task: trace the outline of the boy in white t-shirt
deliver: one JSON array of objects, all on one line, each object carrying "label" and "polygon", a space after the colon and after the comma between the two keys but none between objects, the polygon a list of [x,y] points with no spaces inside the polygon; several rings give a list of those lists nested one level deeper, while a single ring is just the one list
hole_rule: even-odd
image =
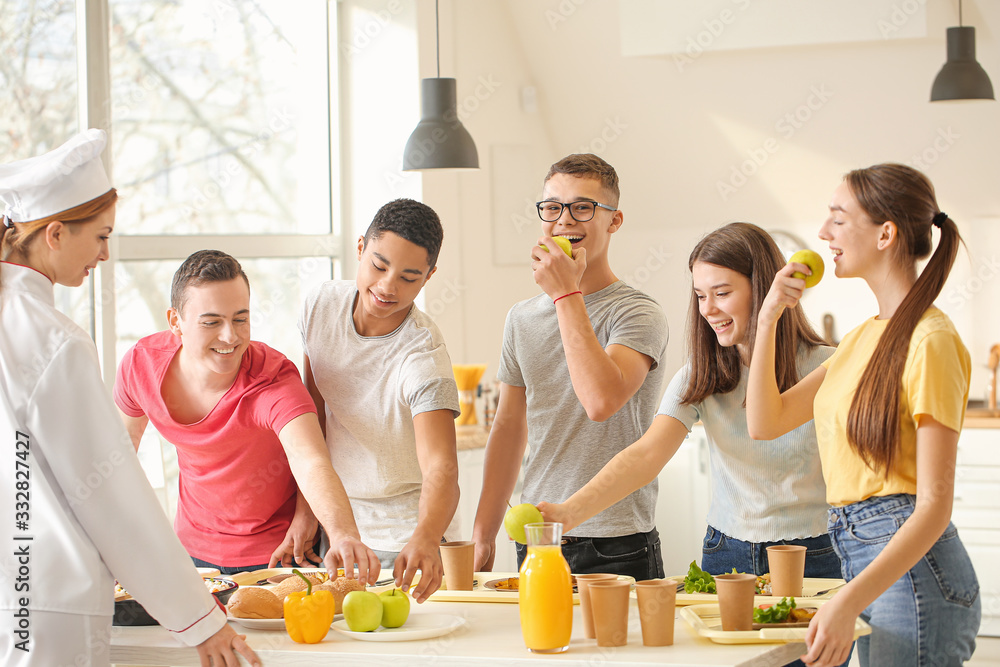
[{"label": "boy in white t-shirt", "polygon": [[435,323],[412,303],[434,271],[444,234],[440,220],[430,207],[410,199],[399,199],[382,206],[357,246],[359,263],[356,280],[326,281],[307,297],[300,318],[306,384],[321,415],[333,464],[347,491],[363,541],[380,556],[384,568],[392,568],[396,584],[407,591],[417,570],[422,574],[411,595],[420,603],[438,588],[443,573],[438,548],[455,515],[459,494],[454,418],[459,414],[458,391],[443,338]]}]

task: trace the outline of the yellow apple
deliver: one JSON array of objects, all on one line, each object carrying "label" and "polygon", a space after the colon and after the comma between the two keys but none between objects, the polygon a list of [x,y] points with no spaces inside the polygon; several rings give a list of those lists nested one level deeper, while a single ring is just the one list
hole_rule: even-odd
[{"label": "yellow apple", "polygon": [[819,283],[824,273],[824,262],[820,255],[813,250],[805,249],[795,252],[788,261],[804,264],[811,270],[810,276],[798,271],[793,273],[793,277],[800,279],[804,279],[806,283],[806,288],[812,287]]},{"label": "yellow apple", "polygon": [[504,517],[504,527],[510,538],[521,544],[526,544],[525,525],[531,523],[538,523],[544,521],[540,511],[533,504],[527,503],[523,503],[508,509]]},{"label": "yellow apple", "polygon": [[[572,242],[566,238],[561,236],[554,236],[553,239],[555,242],[568,256],[573,257],[572,246]],[[548,248],[543,244],[539,244],[541,248],[548,252]]]}]

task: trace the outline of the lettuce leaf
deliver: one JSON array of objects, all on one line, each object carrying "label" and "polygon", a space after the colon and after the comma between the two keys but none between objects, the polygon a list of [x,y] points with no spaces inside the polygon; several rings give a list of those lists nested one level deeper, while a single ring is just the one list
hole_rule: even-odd
[{"label": "lettuce leaf", "polygon": [[758,608],[754,608],[753,613],[753,622],[763,624],[784,622],[787,619],[792,609],[796,607],[795,598],[783,597],[780,602],[765,609]]},{"label": "lettuce leaf", "polygon": [[684,589],[685,593],[693,593],[700,592],[716,594],[716,584],[712,575],[704,571],[697,565],[696,561],[692,561],[687,574],[684,580]]}]

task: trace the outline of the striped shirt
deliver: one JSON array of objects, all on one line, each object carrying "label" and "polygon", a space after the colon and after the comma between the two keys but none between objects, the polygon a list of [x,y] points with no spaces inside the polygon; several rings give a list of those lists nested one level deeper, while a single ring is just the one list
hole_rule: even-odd
[{"label": "striped shirt", "polygon": [[[707,523],[726,535],[746,542],[765,542],[818,536],[826,533],[827,502],[814,426],[812,420],[774,440],[757,442],[749,437],[744,406],[749,368],[744,367],[738,387],[725,394],[714,394],[693,405],[681,405],[680,398],[686,386],[690,363],[676,373],[665,392],[657,413],[674,417],[690,430],[699,419],[704,425],[710,449],[712,495]],[[800,377],[806,376],[834,352],[833,348],[823,346],[810,348],[804,345],[799,350],[797,362]]]}]

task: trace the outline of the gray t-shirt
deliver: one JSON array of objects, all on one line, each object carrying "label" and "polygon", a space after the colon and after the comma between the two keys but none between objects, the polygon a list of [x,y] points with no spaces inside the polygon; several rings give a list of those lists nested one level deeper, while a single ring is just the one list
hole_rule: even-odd
[{"label": "gray t-shirt", "polygon": [[[709,444],[711,466],[712,496],[707,523],[728,536],[750,542],[769,542],[818,536],[827,533],[826,487],[822,473],[813,420],[773,440],[755,441],[750,438],[743,404],[746,396],[749,368],[743,367],[740,381],[735,389],[725,394],[714,394],[695,404],[683,405],[680,401],[687,384],[691,364],[687,364],[671,379],[657,413],[678,419],[689,431],[699,419],[704,425]],[[800,345],[797,357],[797,370],[801,379],[834,353],[832,347]]]},{"label": "gray t-shirt", "polygon": [[[389,335],[362,337],[354,327],[352,315],[357,289],[354,281],[329,281],[322,284],[306,298],[299,322],[304,351],[308,355],[315,382],[326,404],[326,437],[333,464],[348,494],[363,543],[374,549],[398,552],[407,544],[417,523],[422,477],[417,458],[413,417],[420,413],[446,408],[459,415],[459,399],[450,359],[439,329],[428,316],[413,306],[403,323]],[[447,538],[457,539],[454,520]]]},{"label": "gray t-shirt", "polygon": [[[521,502],[562,502],[592,479],[612,457],[641,437],[654,418],[663,374],[660,364],[668,339],[666,319],[660,306],[649,296],[619,281],[583,298],[600,346],[623,345],[650,357],[654,362],[642,386],[623,407],[604,422],[592,422],[574,392],[560,336],[555,306],[545,293],[517,304],[508,312],[497,379],[509,385],[525,387],[527,407],[528,457],[525,466]],[[657,486],[655,480],[569,532],[573,535],[591,537],[614,537],[653,530]]]}]

